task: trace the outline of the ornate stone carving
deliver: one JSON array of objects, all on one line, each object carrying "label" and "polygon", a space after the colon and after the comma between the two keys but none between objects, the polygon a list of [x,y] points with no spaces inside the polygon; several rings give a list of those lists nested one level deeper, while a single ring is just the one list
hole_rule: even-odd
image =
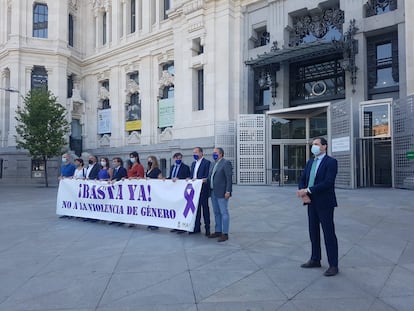
[{"label": "ornate stone carving", "polygon": [[161,77],[159,81],[159,82],[160,87],[162,87],[174,85],[174,76],[171,75],[168,71],[169,70],[163,70],[162,73]]},{"label": "ornate stone carving", "polygon": [[104,87],[102,85],[99,89],[98,95],[98,99],[101,100],[101,101],[110,99],[110,92]]},{"label": "ornate stone carving", "polygon": [[130,145],[134,145],[141,144],[141,136],[139,132],[135,131],[132,131],[127,138],[127,143]]},{"label": "ornate stone carving", "polygon": [[82,98],[80,92],[80,88],[79,83],[75,82],[73,88],[72,98],[74,102],[81,103],[82,105],[85,101]]},{"label": "ornate stone carving", "polygon": [[183,9],[183,13],[187,15],[198,10],[203,8],[203,0],[194,0],[184,5]]},{"label": "ornate stone carving", "polygon": [[307,15],[299,17],[294,18],[293,23],[294,24],[293,29],[289,29],[291,32],[291,41],[290,46],[295,46],[299,45],[303,43],[303,38],[308,35],[312,35],[318,39],[322,39],[328,32],[331,26],[335,27],[342,32],[342,25],[344,22],[344,13],[341,9],[332,8],[324,11],[318,15]]},{"label": "ornate stone carving", "polygon": [[388,10],[391,11],[397,9],[397,0],[369,0],[365,5],[365,6],[366,17],[375,16],[373,15],[378,15],[378,13],[382,11],[384,14],[386,11],[388,6]]},{"label": "ornate stone carving", "polygon": [[69,11],[77,12],[78,8],[78,4],[79,0],[69,0],[68,3]]},{"label": "ornate stone carving", "polygon": [[159,137],[160,139],[160,141],[171,141],[173,138],[173,133],[172,128],[168,127],[166,128],[165,128],[162,132]]},{"label": "ornate stone carving", "polygon": [[100,147],[109,147],[110,145],[110,136],[109,134],[105,134],[98,140],[99,146]]},{"label": "ornate stone carving", "polygon": [[127,82],[127,84],[125,92],[127,96],[136,93],[140,93],[140,87],[138,83],[134,80],[130,79]]}]

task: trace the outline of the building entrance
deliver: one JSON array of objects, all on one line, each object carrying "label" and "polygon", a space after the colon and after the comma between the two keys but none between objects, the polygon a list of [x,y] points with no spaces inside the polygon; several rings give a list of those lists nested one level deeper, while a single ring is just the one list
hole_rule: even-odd
[{"label": "building entrance", "polygon": [[281,185],[297,184],[301,173],[306,163],[306,149],[308,145],[305,143],[300,144],[281,144],[272,146],[272,182]]},{"label": "building entrance", "polygon": [[359,145],[360,149],[359,166],[359,187],[392,187],[392,158],[391,139],[376,139],[372,138],[370,139],[360,139]]},{"label": "building entrance", "polygon": [[296,185],[310,155],[309,143],[313,138],[322,136],[326,138],[328,134],[327,105],[316,104],[305,107],[286,108],[273,113],[270,118],[271,134],[271,181],[280,185]]}]

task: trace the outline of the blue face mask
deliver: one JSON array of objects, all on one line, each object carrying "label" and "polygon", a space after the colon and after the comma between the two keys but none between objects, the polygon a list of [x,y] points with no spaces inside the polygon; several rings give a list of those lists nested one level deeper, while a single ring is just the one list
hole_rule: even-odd
[{"label": "blue face mask", "polygon": [[213,155],[212,156],[215,161],[218,159],[219,155],[217,153],[213,153]]},{"label": "blue face mask", "polygon": [[199,155],[195,154],[193,154],[193,158],[197,161],[199,159]]},{"label": "blue face mask", "polygon": [[321,153],[320,146],[316,145],[312,145],[311,150],[312,154],[316,156],[320,154]]},{"label": "blue face mask", "polygon": [[67,159],[66,158],[62,158],[62,163],[66,163],[67,161]]},{"label": "blue face mask", "polygon": [[134,158],[130,158],[131,163],[135,163],[136,161],[136,159]]},{"label": "blue face mask", "polygon": [[176,159],[175,162],[178,166],[179,165],[182,163],[182,160],[180,159]]}]

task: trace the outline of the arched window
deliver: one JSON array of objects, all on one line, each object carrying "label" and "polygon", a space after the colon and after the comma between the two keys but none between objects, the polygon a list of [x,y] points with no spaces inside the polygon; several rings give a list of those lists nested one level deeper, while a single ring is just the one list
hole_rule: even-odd
[{"label": "arched window", "polygon": [[33,13],[33,37],[44,38],[48,38],[48,7],[46,4],[36,3],[34,4]]},{"label": "arched window", "polygon": [[33,89],[45,87],[47,88],[48,86],[48,75],[46,70],[45,67],[41,66],[34,66],[32,70],[31,77],[31,89]]}]

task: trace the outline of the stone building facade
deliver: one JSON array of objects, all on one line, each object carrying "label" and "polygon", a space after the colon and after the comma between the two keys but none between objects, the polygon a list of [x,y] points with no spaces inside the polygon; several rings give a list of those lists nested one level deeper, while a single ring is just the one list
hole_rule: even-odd
[{"label": "stone building facade", "polygon": [[[322,135],[327,137],[331,147],[330,152],[340,160],[339,182],[343,187],[395,186],[396,152],[411,148],[411,142],[400,148],[393,141],[392,112],[397,101],[405,107],[414,93],[414,58],[413,33],[409,16],[414,16],[414,3],[401,0],[270,0],[75,0],[59,1],[37,0],[1,0],[0,7],[0,159],[2,180],[34,180],[41,175],[41,163],[30,158],[25,151],[16,149],[15,112],[25,92],[44,83],[67,109],[71,130],[68,140],[68,148],[74,154],[84,156],[88,153],[110,157],[119,156],[126,158],[129,152],[138,150],[143,161],[150,153],[159,157],[164,174],[169,170],[171,154],[181,150],[185,162],[190,163],[193,147],[202,146],[209,157],[215,144],[224,146],[227,156],[234,162],[236,182],[264,184],[295,184],[298,173],[310,155],[307,146],[312,137]],[[51,174],[57,177],[59,163],[52,161]],[[386,115],[382,120],[375,120],[377,114]],[[407,171],[411,170],[412,162],[406,162]]]}]

